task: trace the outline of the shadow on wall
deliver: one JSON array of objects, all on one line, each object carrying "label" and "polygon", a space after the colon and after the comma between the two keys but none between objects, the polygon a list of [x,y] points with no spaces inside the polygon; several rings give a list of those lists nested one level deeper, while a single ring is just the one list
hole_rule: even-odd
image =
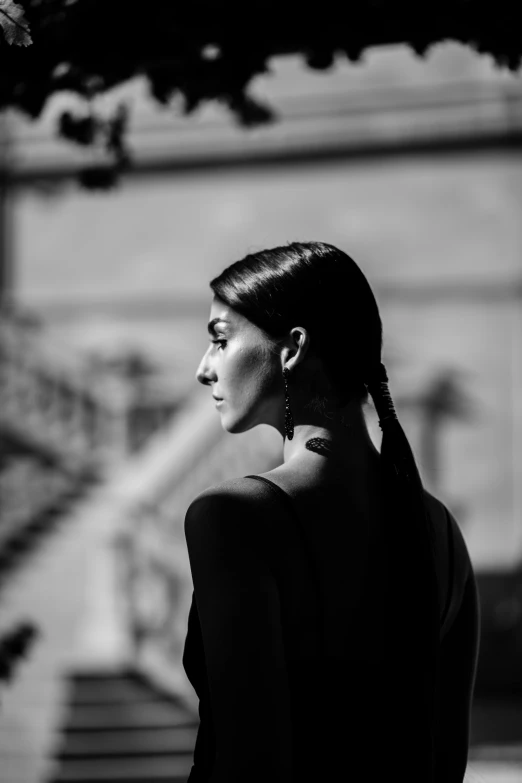
[{"label": "shadow on wall", "polygon": [[522,563],[512,572],[481,572],[477,573],[481,610],[481,643],[476,688],[476,696],[517,695],[522,701]]},{"label": "shadow on wall", "polygon": [[477,574],[481,608],[481,632],[479,660],[472,714],[470,744],[470,760],[494,760],[520,763],[522,742],[522,566],[510,572],[481,572]]}]

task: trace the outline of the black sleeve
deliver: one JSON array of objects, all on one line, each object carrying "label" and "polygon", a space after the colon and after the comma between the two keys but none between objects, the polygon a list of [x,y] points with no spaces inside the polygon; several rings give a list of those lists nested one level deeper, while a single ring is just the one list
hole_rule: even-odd
[{"label": "black sleeve", "polygon": [[465,777],[468,755],[473,692],[477,666],[479,646],[480,616],[478,593],[475,577],[471,569],[465,584],[461,603],[458,613],[441,645],[440,660],[439,712],[437,722],[436,783],[462,783]]},{"label": "black sleeve", "polygon": [[261,532],[265,523],[250,495],[240,491],[219,488],[205,491],[192,502],[185,519],[185,532],[205,655],[209,687],[211,719],[215,730],[216,757],[209,783],[284,783],[292,779],[292,752],[290,698],[281,627],[279,597],[275,580],[268,562]]},{"label": "black sleeve", "polygon": [[199,699],[199,717],[200,721],[193,756],[193,763],[187,783],[206,783],[210,779],[215,757],[215,738],[210,707],[210,697],[206,675],[206,669],[201,632],[194,591],[188,618],[188,627],[183,656],[183,665],[191,681],[195,684]]}]

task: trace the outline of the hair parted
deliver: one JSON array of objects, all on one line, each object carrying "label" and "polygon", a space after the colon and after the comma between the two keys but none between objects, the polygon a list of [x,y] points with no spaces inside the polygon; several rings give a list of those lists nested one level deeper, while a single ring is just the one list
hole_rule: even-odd
[{"label": "hair parted", "polygon": [[[365,275],[349,255],[332,245],[320,242],[293,242],[286,245],[250,254],[229,266],[209,283],[214,295],[258,327],[275,345],[295,326],[304,326],[310,333],[310,350],[318,355],[342,405],[354,399],[364,404],[369,390],[380,418],[392,404],[385,369],[381,364],[382,324],[376,299]],[[426,509],[424,489],[411,447],[400,423],[394,414],[382,422],[381,467],[383,497],[380,504],[387,521],[380,528],[384,541],[385,557],[394,585],[381,600],[381,617],[390,617],[390,633],[404,642],[392,658],[396,670],[389,675],[401,679],[399,671],[416,679],[410,696],[431,716],[429,726],[421,727],[415,741],[424,747],[424,758],[431,758],[430,764],[414,779],[430,781],[433,768],[436,711],[435,694],[438,672],[439,630],[440,614],[431,525]]]}]

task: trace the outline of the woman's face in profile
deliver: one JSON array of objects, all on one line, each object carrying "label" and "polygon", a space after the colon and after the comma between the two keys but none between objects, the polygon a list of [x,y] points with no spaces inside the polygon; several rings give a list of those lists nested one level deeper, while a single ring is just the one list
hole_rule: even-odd
[{"label": "woman's face in profile", "polygon": [[225,430],[232,433],[244,432],[261,423],[276,425],[284,410],[282,369],[278,355],[270,352],[268,340],[260,329],[215,296],[211,306],[208,328],[210,344],[201,361],[196,373],[196,380],[211,387],[211,395],[222,400],[216,405]]}]

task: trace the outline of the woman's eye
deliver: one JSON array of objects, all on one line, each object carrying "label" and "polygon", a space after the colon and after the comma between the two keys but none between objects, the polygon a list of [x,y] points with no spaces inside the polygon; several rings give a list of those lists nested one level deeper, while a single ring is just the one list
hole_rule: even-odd
[{"label": "woman's eye", "polygon": [[227,342],[226,340],[222,339],[220,340],[211,340],[211,343],[220,345],[225,346]]}]

